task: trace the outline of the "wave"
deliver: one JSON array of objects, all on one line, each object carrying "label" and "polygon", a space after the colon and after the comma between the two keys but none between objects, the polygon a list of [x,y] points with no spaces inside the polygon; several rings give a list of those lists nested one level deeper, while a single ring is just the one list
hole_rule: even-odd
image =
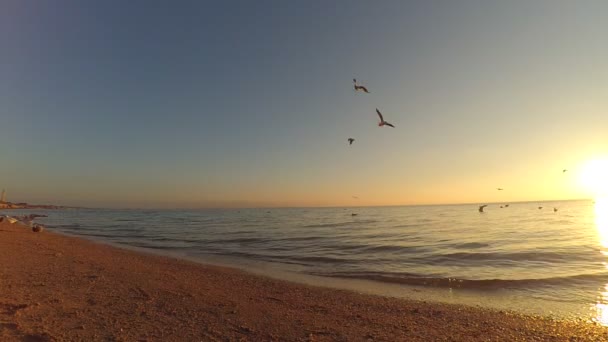
[{"label": "wave", "polygon": [[307,228],[317,228],[336,227],[341,227],[355,225],[359,225],[373,223],[377,222],[374,220],[354,220],[352,221],[346,221],[334,223],[314,224],[307,225],[303,225],[302,227]]},{"label": "wave", "polygon": [[126,244],[133,247],[144,248],[156,250],[175,250],[190,249],[191,247],[187,246],[183,246],[161,245],[153,245],[143,242],[127,242],[129,243],[124,243]]},{"label": "wave", "polygon": [[422,225],[418,223],[414,223],[410,224],[402,224],[390,226],[393,228],[404,228],[419,227]]},{"label": "wave", "polygon": [[486,243],[482,243],[472,242],[470,243],[464,243],[452,246],[453,248],[460,249],[471,249],[480,248],[489,247],[490,245]]},{"label": "wave", "polygon": [[458,288],[482,290],[494,290],[506,288],[526,288],[543,286],[566,285],[574,285],[594,282],[592,283],[608,282],[608,272],[575,275],[571,276],[540,278],[514,279],[466,279],[455,277],[431,277],[409,273],[385,273],[363,272],[341,272],[331,273],[311,272],[312,275],[336,278],[355,279],[368,280],[389,283],[408,285],[450,288]]},{"label": "wave", "polygon": [[589,253],[577,252],[579,253],[569,252],[552,252],[544,251],[542,252],[459,252],[433,255],[428,257],[420,258],[424,259],[428,262],[439,263],[441,264],[461,261],[474,262],[501,261],[532,261],[551,262],[569,260],[567,261],[578,260],[589,260]]},{"label": "wave", "polygon": [[54,225],[51,227],[55,228],[64,229],[70,229],[79,228],[82,226],[79,224],[65,224],[63,225]]},{"label": "wave", "polygon": [[364,252],[371,253],[384,253],[388,252],[393,253],[399,252],[403,253],[424,252],[428,249],[424,246],[409,246],[387,245],[361,245],[360,250]]}]

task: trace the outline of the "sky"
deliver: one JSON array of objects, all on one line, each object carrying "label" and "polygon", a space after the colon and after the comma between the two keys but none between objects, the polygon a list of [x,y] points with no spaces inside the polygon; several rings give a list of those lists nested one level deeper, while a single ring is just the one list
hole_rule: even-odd
[{"label": "sky", "polygon": [[[586,198],[591,194],[576,178],[586,161],[608,156],[608,7],[607,1],[219,1],[7,1],[0,3],[0,188],[7,188],[7,200],[94,207],[175,208],[226,207],[396,205]],[[351,84],[354,77],[370,89],[371,94],[355,93]],[[377,126],[376,107],[395,128]],[[349,136],[357,139],[351,147],[347,142]]]}]

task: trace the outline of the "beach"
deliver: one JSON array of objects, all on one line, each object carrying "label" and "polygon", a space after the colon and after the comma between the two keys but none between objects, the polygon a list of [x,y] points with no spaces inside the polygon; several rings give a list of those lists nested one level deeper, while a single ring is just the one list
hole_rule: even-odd
[{"label": "beach", "polygon": [[551,341],[608,341],[608,328],[581,321],[563,321],[475,307],[417,301],[361,294],[354,292],[303,285],[250,274],[243,271],[122,249],[48,231],[34,233],[27,227],[0,222],[0,341],[64,341],[77,340],[142,341]]}]

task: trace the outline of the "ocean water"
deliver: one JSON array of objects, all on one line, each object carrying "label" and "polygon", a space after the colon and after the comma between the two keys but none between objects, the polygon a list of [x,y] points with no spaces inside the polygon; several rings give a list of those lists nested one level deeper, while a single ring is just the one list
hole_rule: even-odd
[{"label": "ocean water", "polygon": [[509,207],[501,208],[499,204],[488,205],[484,213],[478,212],[477,205],[412,206],[394,207],[245,209],[163,210],[62,210],[0,211],[5,214],[45,213],[50,217],[37,220],[61,232],[129,247],[142,248],[199,261],[227,264],[294,280],[358,290],[377,294],[487,306],[530,313],[589,319],[608,325],[608,201],[575,201],[511,203]]}]

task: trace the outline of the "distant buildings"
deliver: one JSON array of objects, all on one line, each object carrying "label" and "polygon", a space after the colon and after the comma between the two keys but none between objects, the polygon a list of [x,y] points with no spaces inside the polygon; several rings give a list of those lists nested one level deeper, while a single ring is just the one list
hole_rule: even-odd
[{"label": "distant buildings", "polygon": [[0,209],[3,209],[10,208],[10,206],[7,202],[6,204],[6,193],[5,189],[2,189],[2,191],[0,199]]},{"label": "distant buildings", "polygon": [[5,189],[3,189],[0,196],[0,209],[61,209],[65,207],[50,205],[31,205],[27,203],[21,202],[23,203],[14,203],[6,201],[6,193]]}]

